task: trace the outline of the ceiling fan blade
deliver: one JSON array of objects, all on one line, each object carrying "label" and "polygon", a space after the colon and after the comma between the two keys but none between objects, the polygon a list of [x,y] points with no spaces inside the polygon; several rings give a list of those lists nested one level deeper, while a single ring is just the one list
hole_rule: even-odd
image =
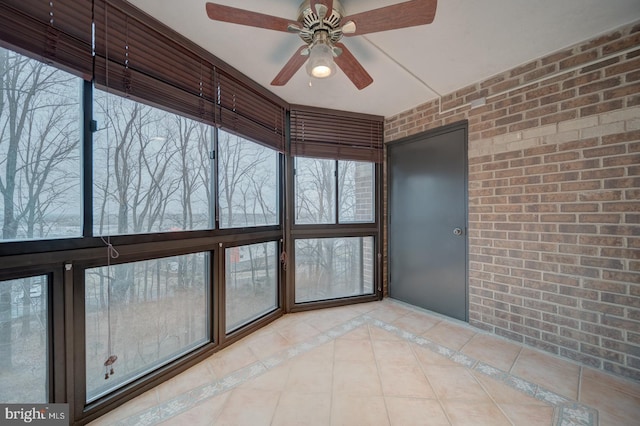
[{"label": "ceiling fan blade", "polygon": [[333,8],[333,0],[311,0],[310,2],[311,10],[314,12],[318,13],[318,10],[317,5],[324,5],[326,8],[325,16],[319,17],[323,20],[326,15],[331,15]]},{"label": "ceiling fan blade", "polygon": [[288,32],[289,25],[299,26],[299,22],[260,13],[218,4],[207,2],[206,9],[208,17],[213,20],[250,26],[278,31]]},{"label": "ceiling fan blade", "polygon": [[335,47],[342,49],[342,53],[338,56],[334,58],[335,62],[359,90],[361,90],[369,85],[373,82],[372,78],[358,61],[343,43],[336,43]]},{"label": "ceiling fan blade", "polygon": [[437,0],[413,0],[380,8],[344,17],[343,22],[353,21],[357,27],[354,33],[345,33],[344,36],[353,36],[415,26],[429,24],[434,21],[437,4]]},{"label": "ceiling fan blade", "polygon": [[303,52],[309,48],[305,45],[300,47],[285,65],[271,83],[271,85],[276,86],[281,86],[285,85],[302,66],[306,61],[308,59],[308,55],[303,55]]}]

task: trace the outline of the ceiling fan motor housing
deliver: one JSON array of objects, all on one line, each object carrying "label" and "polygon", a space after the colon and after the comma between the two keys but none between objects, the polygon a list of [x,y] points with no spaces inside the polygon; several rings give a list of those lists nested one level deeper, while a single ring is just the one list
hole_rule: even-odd
[{"label": "ceiling fan motor housing", "polygon": [[316,31],[325,31],[327,34],[327,41],[333,45],[339,41],[343,35],[340,25],[340,22],[344,14],[342,6],[339,1],[333,0],[333,11],[328,11],[321,23],[321,21],[316,11],[311,9],[310,0],[305,0],[301,5],[299,9],[299,15],[298,20],[303,26],[303,30],[298,34],[307,45],[311,45],[314,41],[314,35]]}]

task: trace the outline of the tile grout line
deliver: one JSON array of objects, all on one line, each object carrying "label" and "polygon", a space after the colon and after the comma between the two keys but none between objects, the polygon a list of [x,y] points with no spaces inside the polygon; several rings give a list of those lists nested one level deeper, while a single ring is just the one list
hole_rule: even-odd
[{"label": "tile grout line", "polygon": [[[385,394],[381,376],[380,373],[380,366],[378,362],[378,358],[376,355],[376,351],[374,346],[372,343],[371,351],[372,349],[373,359],[376,367],[376,371],[378,378],[379,383],[386,415],[390,426],[391,424],[391,420]],[[370,330],[370,325],[371,324],[367,323],[367,329]],[[370,341],[373,342],[373,340],[369,332]]]},{"label": "tile grout line", "polygon": [[508,386],[557,408],[560,413],[557,425],[574,425],[597,426],[597,410],[543,388],[538,385],[486,364],[458,351],[447,348],[423,336],[419,336],[384,321],[373,318],[366,312],[290,348],[253,363],[211,383],[195,388],[155,406],[144,410],[116,422],[117,426],[135,424],[145,425],[166,420],[184,412],[212,397],[233,389],[249,380],[254,378],[297,356],[310,351],[351,331],[365,324],[383,329],[407,341],[430,350],[463,366],[500,381]]},{"label": "tile grout line", "polygon": [[508,371],[509,375],[510,373],[511,375],[514,368],[521,356],[522,352],[522,348],[521,346],[518,352],[518,353],[514,359]]},{"label": "tile grout line", "polygon": [[424,369],[425,367],[421,361],[418,358],[412,345],[408,345],[414,355],[427,382],[433,391],[436,400],[450,425],[453,424],[449,416],[449,414],[440,398],[439,394],[435,390],[429,378]]},{"label": "tile grout line", "polygon": [[334,400],[334,396],[333,392],[334,386],[335,368],[336,360],[336,354],[335,341],[334,339],[333,346],[332,356],[333,360],[332,364],[331,381],[331,395],[329,403],[329,424],[331,425],[333,422],[332,416],[333,410]]},{"label": "tile grout line", "polygon": [[[511,424],[513,426],[517,426],[512,420],[509,415],[505,412],[501,405],[497,402],[492,394],[487,390],[482,382],[474,375],[472,375],[475,381],[487,395],[494,405]],[[554,415],[555,413],[555,408],[554,410]]]},{"label": "tile grout line", "polygon": [[582,382],[583,376],[582,378],[583,372],[583,368],[581,365],[579,368],[578,382],[577,397],[577,401],[580,401],[581,399],[581,394]]}]

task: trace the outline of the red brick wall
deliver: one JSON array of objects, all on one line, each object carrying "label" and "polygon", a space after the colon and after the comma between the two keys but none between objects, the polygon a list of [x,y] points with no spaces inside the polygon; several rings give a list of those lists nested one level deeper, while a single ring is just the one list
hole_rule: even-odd
[{"label": "red brick wall", "polygon": [[[469,120],[469,180],[470,324],[575,361],[640,380],[640,24],[636,23],[589,41],[539,59],[442,97],[442,111],[436,99],[386,120],[385,135],[386,142],[462,120]],[[486,97],[486,105],[473,108],[468,103]]]}]

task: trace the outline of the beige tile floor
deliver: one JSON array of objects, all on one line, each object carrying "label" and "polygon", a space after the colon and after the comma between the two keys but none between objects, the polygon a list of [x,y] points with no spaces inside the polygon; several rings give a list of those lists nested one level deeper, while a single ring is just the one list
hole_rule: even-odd
[{"label": "beige tile floor", "polygon": [[[180,425],[402,425],[553,425],[557,424],[612,425],[640,425],[640,384],[606,374],[482,332],[463,323],[387,299],[377,302],[287,315],[181,374],[94,421],[92,425],[124,425],[147,424]],[[582,407],[591,417],[567,417],[563,407]]]}]

